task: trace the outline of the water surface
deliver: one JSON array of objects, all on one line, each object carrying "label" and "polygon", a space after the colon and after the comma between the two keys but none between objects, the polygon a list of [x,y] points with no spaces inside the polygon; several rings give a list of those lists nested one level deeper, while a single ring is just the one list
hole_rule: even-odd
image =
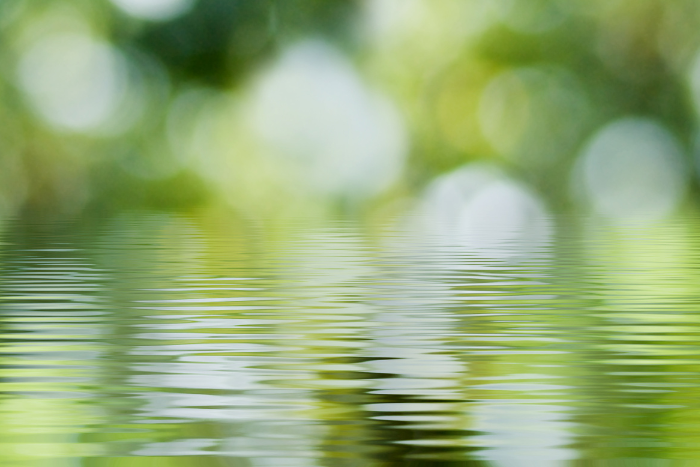
[{"label": "water surface", "polygon": [[371,228],[350,222],[315,224],[302,222],[270,228],[162,214],[122,216],[92,225],[17,221],[6,224],[0,247],[0,465],[14,467],[268,466],[272,467],[473,465],[478,466],[651,465],[696,465],[700,460],[700,246],[696,221],[683,219],[660,225],[606,227],[581,218],[562,222],[552,240],[523,252],[516,244],[481,250],[389,225]]}]

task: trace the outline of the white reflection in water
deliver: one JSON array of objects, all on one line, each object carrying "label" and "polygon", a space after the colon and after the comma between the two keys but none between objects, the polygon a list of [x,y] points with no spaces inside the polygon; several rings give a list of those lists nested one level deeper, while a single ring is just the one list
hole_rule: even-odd
[{"label": "white reflection in water", "polygon": [[[48,465],[71,466],[75,464],[63,460],[83,455],[100,455],[105,451],[96,443],[77,443],[73,434],[83,430],[85,425],[102,423],[107,417],[85,402],[96,397],[91,388],[100,384],[100,371],[98,362],[106,353],[98,343],[105,337],[104,311],[110,307],[103,298],[91,294],[105,291],[102,285],[106,277],[105,272],[82,260],[70,258],[75,249],[55,248],[26,250],[21,261],[8,268],[5,262],[0,290],[3,299],[0,303],[0,357],[3,365],[0,392],[0,465],[14,465],[21,460]],[[41,433],[41,443],[35,443],[37,433]]]},{"label": "white reflection in water", "polygon": [[207,455],[212,453],[205,448],[210,448],[215,445],[219,441],[210,439],[185,439],[166,442],[150,443],[145,447],[134,452],[132,454],[138,456],[168,456],[175,452],[183,456],[188,456]]},{"label": "white reflection in water", "polygon": [[650,119],[630,117],[618,120],[601,129],[584,150],[575,168],[575,182],[584,196],[598,213],[613,220],[627,219],[644,220],[654,220],[666,216],[676,207],[683,197],[687,183],[687,175],[681,147],[676,138],[660,123]]},{"label": "white reflection in water", "polygon": [[484,434],[473,436],[473,440],[487,449],[480,452],[479,457],[489,461],[491,465],[498,467],[529,467],[535,465],[539,467],[554,467],[568,465],[567,461],[577,459],[577,451],[565,447],[575,439],[571,430],[573,423],[567,421],[562,407],[556,405],[536,404],[510,404],[497,401],[480,403],[474,407],[475,429]]},{"label": "white reflection in water", "polygon": [[115,112],[125,96],[127,71],[124,58],[113,47],[86,34],[73,32],[68,32],[43,36],[26,51],[20,62],[18,71],[19,83],[40,115],[50,123],[60,128],[76,131],[90,130],[107,122]]},{"label": "white reflection in water", "polygon": [[349,61],[329,45],[319,42],[302,42],[286,50],[274,64],[260,76],[254,87],[251,99],[251,122],[255,131],[267,145],[269,154],[288,163],[292,171],[287,176],[297,176],[296,183],[322,193],[362,197],[376,193],[394,181],[402,167],[406,146],[406,136],[398,114],[385,98],[367,87]]},{"label": "white reflection in water", "polygon": [[511,179],[494,167],[483,164],[470,164],[437,178],[426,190],[419,211],[425,229],[430,233],[437,234],[450,245],[460,245],[474,252],[497,258],[510,258],[529,254],[549,241],[553,229],[546,210],[539,198],[523,185]]}]

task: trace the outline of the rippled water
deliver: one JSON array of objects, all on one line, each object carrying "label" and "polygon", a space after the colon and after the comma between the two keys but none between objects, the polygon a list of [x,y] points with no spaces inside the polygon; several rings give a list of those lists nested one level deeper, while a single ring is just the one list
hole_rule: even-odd
[{"label": "rippled water", "polygon": [[525,254],[503,255],[453,245],[439,238],[387,226],[371,229],[347,222],[313,226],[300,222],[270,229],[156,214],[121,217],[93,225],[15,222],[5,226],[0,261],[0,465],[61,467],[220,466],[407,466],[442,465],[527,466],[589,465],[616,466],[696,465],[700,460],[700,240],[697,223],[688,219],[657,226],[604,227],[576,218],[559,226],[557,238]]}]

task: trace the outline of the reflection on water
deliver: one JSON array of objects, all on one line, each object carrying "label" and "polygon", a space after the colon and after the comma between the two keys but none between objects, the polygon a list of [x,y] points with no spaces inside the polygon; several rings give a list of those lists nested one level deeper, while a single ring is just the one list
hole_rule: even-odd
[{"label": "reflection on water", "polygon": [[555,466],[594,460],[606,465],[666,465],[666,460],[700,460],[697,438],[700,418],[699,389],[698,247],[694,221],[607,228],[572,219],[550,243],[540,245],[530,256],[488,255],[438,237],[386,227],[372,233],[348,222],[316,227],[301,224],[263,231],[177,216],[140,215],[88,226],[14,222],[1,238],[0,464],[4,466],[98,467],[183,466],[272,466],[279,467],[428,465]]}]

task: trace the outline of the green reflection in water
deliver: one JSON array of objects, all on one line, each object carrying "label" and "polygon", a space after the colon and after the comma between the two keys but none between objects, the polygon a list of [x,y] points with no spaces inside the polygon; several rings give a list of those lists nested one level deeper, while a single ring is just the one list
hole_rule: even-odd
[{"label": "green reflection in water", "polygon": [[300,223],[265,231],[181,216],[143,214],[120,217],[95,226],[15,222],[5,231],[0,269],[0,464],[4,466],[124,466],[358,466],[435,465],[556,466],[592,460],[629,463],[659,460],[699,460],[697,383],[700,365],[696,220],[686,220],[655,226],[602,227],[583,220],[570,220],[571,232],[525,256],[499,255],[452,245],[441,238],[387,226],[374,233],[347,221],[317,227]]}]

